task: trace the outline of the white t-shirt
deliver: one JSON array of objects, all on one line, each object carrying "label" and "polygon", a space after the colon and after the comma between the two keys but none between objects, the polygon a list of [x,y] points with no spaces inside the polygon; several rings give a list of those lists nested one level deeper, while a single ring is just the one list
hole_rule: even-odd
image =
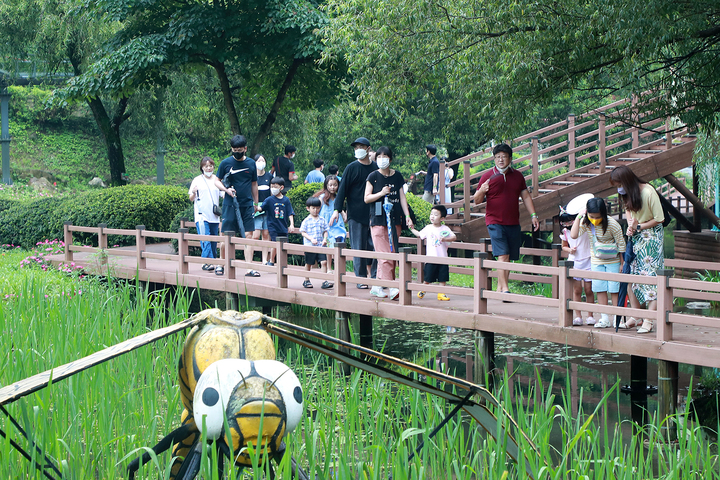
[{"label": "white t-shirt", "polygon": [[194,220],[196,223],[206,221],[210,223],[219,223],[221,218],[213,213],[213,205],[219,205],[220,191],[215,185],[214,182],[217,177],[214,175],[208,178],[201,174],[193,179],[188,193],[190,194],[197,185],[197,192],[194,204]]},{"label": "white t-shirt", "polygon": [[591,256],[591,250],[589,234],[587,232],[575,239],[571,238],[569,229],[564,228],[560,236],[561,240],[567,241],[569,248],[576,248],[576,254],[568,254],[568,260],[573,261],[578,261],[590,258]]},{"label": "white t-shirt", "polygon": [[452,233],[452,231],[446,225],[442,225],[436,228],[434,225],[430,224],[424,227],[419,233],[419,238],[423,239],[427,239],[426,246],[426,256],[448,257],[448,242],[441,241],[443,238]]}]

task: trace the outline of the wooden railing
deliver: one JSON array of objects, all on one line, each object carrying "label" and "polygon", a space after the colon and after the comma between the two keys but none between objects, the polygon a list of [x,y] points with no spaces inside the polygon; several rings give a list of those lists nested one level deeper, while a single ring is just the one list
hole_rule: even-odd
[{"label": "wooden railing", "polygon": [[[720,327],[720,319],[694,315],[673,313],[673,299],[677,297],[710,301],[720,301],[720,283],[673,278],[673,270],[661,270],[656,278],[622,274],[595,272],[574,269],[572,262],[560,260],[560,246],[549,249],[521,249],[521,255],[548,257],[550,265],[535,265],[501,262],[490,259],[491,247],[488,241],[476,244],[453,242],[448,247],[465,252],[472,252],[472,258],[456,257],[428,257],[423,254],[422,244],[415,238],[401,237],[400,243],[414,245],[417,251],[410,247],[401,247],[399,253],[383,253],[348,249],[344,243],[336,244],[333,248],[306,246],[288,243],[287,238],[278,238],[275,242],[240,238],[228,231],[221,237],[191,234],[184,227],[177,233],[150,231],[139,225],[136,229],[112,229],[102,225],[95,227],[73,226],[69,222],[65,224],[65,261],[71,262],[75,252],[100,253],[101,263],[113,256],[135,256],[138,270],[147,270],[147,259],[175,261],[177,274],[188,274],[188,265],[207,263],[208,259],[188,254],[191,241],[218,241],[223,243],[224,259],[215,259],[213,263],[224,265],[226,279],[235,279],[237,269],[251,269],[276,274],[276,288],[288,289],[288,277],[292,276],[331,281],[335,283],[334,293],[336,297],[345,297],[347,285],[362,283],[400,289],[399,305],[412,305],[412,292],[420,290],[472,298],[472,314],[486,314],[488,299],[509,300],[516,303],[557,308],[560,327],[572,327],[572,309],[593,311],[613,315],[625,315],[656,319],[658,340],[672,341],[673,324],[688,324],[706,327]],[[572,277],[656,285],[658,294],[658,310],[653,311],[606,305],[591,304],[572,301]],[[346,262],[353,258],[386,259],[397,262],[399,274],[396,280],[385,280],[355,277],[352,272],[347,272]],[[511,279],[552,285],[552,297],[494,292],[491,287],[491,278],[497,276],[499,270],[509,270]],[[422,265],[430,259],[432,263],[449,265],[451,272],[468,276],[473,287],[427,285],[422,283]],[[326,253],[333,256],[336,266],[332,273],[321,273],[317,270],[306,271],[303,267],[290,264],[288,256],[307,252]],[[248,262],[235,259],[236,251],[247,246],[278,249],[277,260],[274,266],[262,265],[258,262]],[[146,251],[147,238],[178,240],[178,254],[163,254]],[[134,237],[137,242],[134,250],[108,249],[107,235],[120,235]],[[95,233],[98,247],[75,245],[73,241],[73,232]],[[720,263],[703,263],[703,269],[720,271]],[[683,267],[681,262],[672,260],[674,266]],[[413,279],[413,268],[417,273]]]},{"label": "wooden railing", "polygon": [[[624,99],[578,116],[569,115],[567,119],[514,139],[508,142],[519,157],[513,158],[513,163],[519,171],[524,173],[534,198],[543,193],[541,176],[549,176],[548,181],[564,172],[592,164],[599,166],[600,173],[604,173],[609,159],[614,156],[621,156],[626,150],[655,147],[670,149],[674,140],[686,134],[687,130],[683,128],[671,130],[669,118],[651,118],[645,114],[632,114],[634,101]],[[440,163],[439,178],[444,179],[445,169],[457,166],[459,175],[446,185],[456,192],[462,192],[462,199],[452,202],[446,198],[444,189],[439,189],[440,202],[449,208],[462,209],[462,222],[469,221],[473,212],[479,212],[483,205],[474,205],[471,200],[480,177],[492,168],[492,163],[483,169],[473,172],[478,167],[492,161],[492,146],[455,160]],[[613,121],[612,118],[625,118],[629,113],[640,127],[629,126],[623,120]]]}]

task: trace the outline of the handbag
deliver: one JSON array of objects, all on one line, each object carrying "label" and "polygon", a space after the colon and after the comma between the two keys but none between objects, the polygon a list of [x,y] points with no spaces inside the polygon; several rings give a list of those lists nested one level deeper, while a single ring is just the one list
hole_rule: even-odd
[{"label": "handbag", "polygon": [[618,247],[615,243],[609,244],[600,243],[597,238],[594,225],[591,225],[591,228],[593,236],[594,248],[597,259],[607,260],[616,259],[619,252]]}]

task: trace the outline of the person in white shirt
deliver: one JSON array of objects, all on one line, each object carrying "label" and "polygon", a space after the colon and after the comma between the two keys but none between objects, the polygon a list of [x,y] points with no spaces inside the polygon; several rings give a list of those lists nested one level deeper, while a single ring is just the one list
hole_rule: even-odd
[{"label": "person in white shirt", "polygon": [[[200,163],[200,169],[202,174],[194,178],[189,189],[189,200],[194,202],[194,219],[199,235],[218,235],[220,222],[220,217],[216,212],[220,212],[219,202],[220,191],[216,185],[217,178],[214,174],[215,164],[212,158],[205,156]],[[201,241],[202,258],[214,259],[217,246],[217,242]],[[211,262],[202,266],[203,271],[211,271],[216,268]]]}]

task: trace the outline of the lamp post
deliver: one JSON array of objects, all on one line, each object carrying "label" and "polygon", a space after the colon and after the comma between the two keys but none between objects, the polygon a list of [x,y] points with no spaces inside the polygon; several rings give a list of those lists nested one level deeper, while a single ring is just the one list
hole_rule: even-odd
[{"label": "lamp post", "polygon": [[1,119],[0,132],[0,138],[2,162],[3,182],[8,185],[12,184],[10,172],[10,157],[9,112],[9,101],[11,94],[8,92],[6,80],[0,78],[0,115]]}]

